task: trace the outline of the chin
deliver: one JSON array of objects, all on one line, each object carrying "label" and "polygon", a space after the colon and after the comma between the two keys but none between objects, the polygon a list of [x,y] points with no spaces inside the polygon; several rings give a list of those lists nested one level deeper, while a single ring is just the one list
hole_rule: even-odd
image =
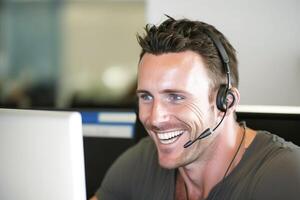
[{"label": "chin", "polygon": [[168,169],[176,169],[177,167],[177,165],[175,165],[172,163],[168,163],[159,161],[159,165],[163,168]]},{"label": "chin", "polygon": [[169,169],[174,169],[179,167],[180,165],[181,164],[177,163],[175,159],[167,158],[165,157],[167,156],[163,156],[157,155],[159,156],[158,158],[159,164],[162,168]]}]

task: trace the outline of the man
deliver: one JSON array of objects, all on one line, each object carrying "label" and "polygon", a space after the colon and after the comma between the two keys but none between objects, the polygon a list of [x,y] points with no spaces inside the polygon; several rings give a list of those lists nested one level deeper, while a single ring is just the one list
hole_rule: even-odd
[{"label": "man", "polygon": [[139,101],[139,117],[150,137],[143,140],[123,154],[112,166],[108,172],[94,198],[101,200],[186,200],[218,199],[233,200],[300,199],[300,148],[280,138],[264,131],[257,131],[247,128],[245,124],[236,122],[235,111],[239,101],[237,61],[235,51],[224,35],[212,26],[202,22],[184,19],[176,20],[170,17],[159,26],[151,25],[146,26],[146,35],[137,37],[142,49],[138,70],[138,83],[137,94]]}]

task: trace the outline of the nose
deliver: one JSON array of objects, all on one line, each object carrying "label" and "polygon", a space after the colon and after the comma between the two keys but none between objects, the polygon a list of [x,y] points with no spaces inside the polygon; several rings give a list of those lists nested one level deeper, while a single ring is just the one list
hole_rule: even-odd
[{"label": "nose", "polygon": [[151,125],[151,126],[159,128],[161,124],[162,124],[167,121],[169,116],[168,114],[167,107],[160,102],[155,100],[151,108],[149,115],[149,121]]}]

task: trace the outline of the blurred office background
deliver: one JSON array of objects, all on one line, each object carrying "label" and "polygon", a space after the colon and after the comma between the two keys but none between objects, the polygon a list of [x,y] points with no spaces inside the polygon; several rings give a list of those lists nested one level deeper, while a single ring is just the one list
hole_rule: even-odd
[{"label": "blurred office background", "polygon": [[136,69],[138,61],[139,49],[136,39],[136,33],[143,29],[145,22],[144,1],[82,0],[2,0],[0,10],[0,105],[4,107],[33,108],[52,108],[87,107],[123,105],[131,103],[131,99],[126,97],[132,96],[135,87]]},{"label": "blurred office background", "polygon": [[[100,114],[103,109],[114,111],[125,110],[130,112],[116,114],[113,116],[123,116],[135,119],[134,107],[137,66],[140,50],[136,41],[136,32],[142,32],[145,21],[145,2],[136,0],[15,0],[0,0],[0,107],[13,108],[20,108],[76,110],[81,111],[83,122],[85,165],[87,198],[91,197],[98,188],[107,169],[120,153],[136,142],[133,131],[135,120],[129,123],[119,122],[115,119],[107,124],[99,119]],[[93,123],[86,122],[92,119]]]},{"label": "blurred office background", "polygon": [[281,105],[300,106],[300,93],[298,88],[300,84],[300,37],[299,14],[300,3],[296,0],[281,1],[277,0],[263,0],[245,1],[233,0],[224,2],[204,0],[178,1],[168,0],[163,1],[155,0],[0,0],[0,107],[38,108],[61,108],[110,105],[117,106],[130,105],[134,96],[136,69],[140,50],[136,40],[136,33],[142,33],[145,22],[158,23],[165,19],[164,14],[168,14],[176,18],[187,17],[193,19],[199,19],[213,24],[225,34],[237,49],[240,66],[240,90],[242,95],[241,104]]},{"label": "blurred office background", "polygon": [[104,108],[121,109],[134,109],[137,67],[140,49],[136,41],[136,33],[143,33],[143,28],[146,23],[158,24],[165,19],[164,13],[179,19],[184,17],[201,20],[212,24],[226,35],[236,49],[239,62],[241,103],[245,105],[269,105],[300,106],[300,94],[299,90],[300,82],[300,11],[300,1],[296,0],[254,0],[250,1],[232,0],[228,1],[208,0],[93,0],[0,0],[0,107],[47,109],[81,109],[90,108],[100,110]]}]

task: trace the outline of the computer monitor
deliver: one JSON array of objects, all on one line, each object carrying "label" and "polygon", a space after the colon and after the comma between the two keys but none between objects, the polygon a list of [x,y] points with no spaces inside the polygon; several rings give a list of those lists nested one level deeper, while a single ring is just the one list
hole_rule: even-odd
[{"label": "computer monitor", "polygon": [[6,200],[10,199],[17,200],[64,200],[68,199],[77,200],[86,200],[85,178],[84,165],[83,143],[81,115],[76,112],[48,111],[5,109],[0,109],[0,200]]},{"label": "computer monitor", "polygon": [[136,115],[133,109],[107,108],[98,108],[93,110],[85,109],[79,110],[82,117],[84,141],[85,164],[86,174],[86,182],[87,198],[92,197],[99,187],[104,176],[107,170],[117,158],[123,152],[130,147],[135,144],[135,131]]}]

